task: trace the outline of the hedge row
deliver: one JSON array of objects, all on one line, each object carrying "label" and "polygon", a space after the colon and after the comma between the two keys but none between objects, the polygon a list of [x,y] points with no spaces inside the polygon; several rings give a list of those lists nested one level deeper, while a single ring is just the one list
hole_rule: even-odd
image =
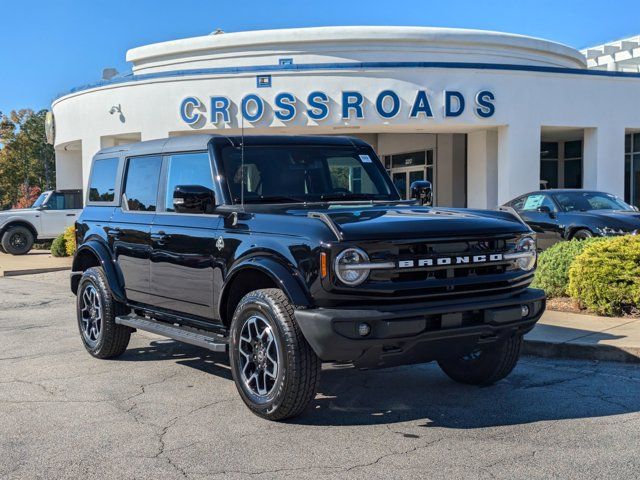
[{"label": "hedge row", "polygon": [[537,272],[532,286],[544,289],[548,297],[569,296],[577,300],[580,306],[601,315],[617,315],[637,311],[640,307],[640,236],[628,236],[605,238],[596,238],[580,241],[560,242],[542,253],[539,258]]},{"label": "hedge row", "polygon": [[74,254],[76,248],[75,235],[75,228],[72,226],[70,226],[60,235],[52,242],[51,248],[51,252],[53,256],[59,257],[63,257],[70,256]]}]

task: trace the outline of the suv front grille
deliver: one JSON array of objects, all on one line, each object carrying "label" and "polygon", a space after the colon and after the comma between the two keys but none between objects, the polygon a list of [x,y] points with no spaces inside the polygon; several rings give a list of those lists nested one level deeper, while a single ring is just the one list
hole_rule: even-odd
[{"label": "suv front grille", "polygon": [[[385,301],[403,301],[408,299],[446,297],[460,295],[476,295],[518,293],[526,288],[533,279],[533,272],[524,272],[515,268],[510,260],[498,262],[420,267],[385,269],[371,271],[368,281],[357,289],[359,295],[374,295]],[[368,252],[372,262],[383,262],[419,259],[423,258],[454,257],[460,255],[480,255],[513,251],[514,246],[519,237],[513,236],[504,236],[499,238],[456,240],[390,242],[383,245],[378,244],[363,246]],[[353,288],[350,293],[356,293]]]}]

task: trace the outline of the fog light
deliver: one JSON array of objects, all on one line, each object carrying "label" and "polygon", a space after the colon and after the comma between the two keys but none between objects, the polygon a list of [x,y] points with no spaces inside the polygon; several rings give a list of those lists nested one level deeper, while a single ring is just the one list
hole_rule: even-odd
[{"label": "fog light", "polygon": [[521,310],[521,315],[523,318],[528,316],[530,312],[529,306],[527,305],[522,305]]},{"label": "fog light", "polygon": [[363,322],[358,325],[358,331],[359,335],[363,337],[368,335],[371,331],[371,328],[369,324]]}]

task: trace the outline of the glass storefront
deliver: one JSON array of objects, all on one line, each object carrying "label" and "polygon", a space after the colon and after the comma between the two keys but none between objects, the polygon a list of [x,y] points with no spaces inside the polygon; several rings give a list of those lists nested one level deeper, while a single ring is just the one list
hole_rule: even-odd
[{"label": "glass storefront", "polygon": [[625,201],[636,206],[640,206],[640,133],[625,135]]},{"label": "glass storefront", "polygon": [[385,167],[390,175],[402,198],[409,199],[410,193],[410,186],[414,181],[423,180],[427,180],[431,182],[435,193],[433,150],[424,150],[413,152],[389,155],[384,156]]}]

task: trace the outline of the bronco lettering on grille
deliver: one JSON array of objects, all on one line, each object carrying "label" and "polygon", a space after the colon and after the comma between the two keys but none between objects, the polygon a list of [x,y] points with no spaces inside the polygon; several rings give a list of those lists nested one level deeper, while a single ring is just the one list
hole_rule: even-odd
[{"label": "bronco lettering on grille", "polygon": [[435,267],[440,266],[474,264],[479,264],[497,262],[503,261],[503,254],[499,253],[495,253],[491,254],[469,255],[457,256],[424,258],[412,260],[398,260],[398,268]]}]

